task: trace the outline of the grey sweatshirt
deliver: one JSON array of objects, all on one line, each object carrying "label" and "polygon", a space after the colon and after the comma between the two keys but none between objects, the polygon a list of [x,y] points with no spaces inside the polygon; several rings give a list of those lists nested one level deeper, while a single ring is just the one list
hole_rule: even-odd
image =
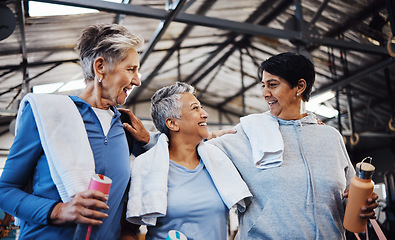
[{"label": "grey sweatshirt", "polygon": [[[284,141],[284,149],[283,162],[281,166],[263,170],[256,168],[252,160],[251,146],[241,124],[236,125],[237,133],[225,135],[207,142],[217,146],[226,153],[238,169],[253,195],[252,202],[244,213],[239,213],[239,230],[238,239],[345,239],[345,231],[342,225],[344,210],[342,195],[355,173],[354,169],[350,161],[342,138],[338,131],[332,127],[324,125],[318,125],[314,115],[310,114],[301,120],[287,121],[276,118],[280,124],[279,128]],[[263,122],[256,122],[256,124],[266,124]]]}]

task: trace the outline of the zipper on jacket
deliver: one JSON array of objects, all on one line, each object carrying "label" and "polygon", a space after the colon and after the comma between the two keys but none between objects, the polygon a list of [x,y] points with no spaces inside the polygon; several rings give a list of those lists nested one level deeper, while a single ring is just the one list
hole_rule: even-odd
[{"label": "zipper on jacket", "polygon": [[310,190],[307,191],[312,195],[307,197],[312,197],[313,217],[315,221],[315,225],[316,239],[318,240],[319,238],[319,231],[317,217],[315,195],[313,178],[310,167],[305,154],[303,137],[302,136],[302,130],[303,126],[301,122],[298,122],[297,127],[297,131],[299,146],[301,150],[302,157],[304,160],[305,166],[307,169],[307,176],[309,181],[308,185]]}]

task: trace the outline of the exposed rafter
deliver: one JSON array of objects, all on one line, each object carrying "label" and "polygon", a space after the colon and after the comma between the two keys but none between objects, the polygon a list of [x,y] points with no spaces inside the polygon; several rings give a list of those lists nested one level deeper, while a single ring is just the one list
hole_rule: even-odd
[{"label": "exposed rafter", "polygon": [[320,88],[313,92],[312,95],[313,96],[323,93],[330,90],[336,90],[344,87],[345,86],[350,84],[350,83],[358,81],[369,75],[385,68],[389,66],[394,63],[395,63],[395,58],[388,58],[372,66],[371,65],[362,67],[363,68],[359,69],[353,73],[349,76],[339,80],[333,83]]},{"label": "exposed rafter", "polygon": [[[171,49],[167,52],[166,56],[162,58],[160,62],[145,80],[142,82],[141,86],[134,91],[132,93],[128,98],[126,105],[130,105],[135,102],[136,102],[137,98],[141,93],[148,85],[155,76],[173,54],[176,50],[180,48],[181,44],[184,40],[189,34],[192,30],[194,26],[187,26],[176,40]],[[197,12],[199,14],[203,14],[208,11],[215,2],[216,1],[210,0],[206,0],[204,4],[201,6]]]},{"label": "exposed rafter", "polygon": [[171,10],[169,14],[166,18],[166,19],[161,20],[161,22],[158,26],[153,36],[148,44],[148,46],[145,50],[141,56],[140,61],[140,65],[142,66],[147,58],[154,48],[156,44],[161,38],[164,33],[170,24],[177,15],[181,10],[186,0],[178,0],[177,5],[174,10]]},{"label": "exposed rafter", "polygon": [[[289,6],[293,1],[291,0],[284,0],[274,8],[274,10],[270,12],[266,17],[262,13],[267,7],[268,9],[269,4],[274,4],[275,1],[271,0],[273,1],[268,1],[261,4],[249,17],[246,21],[248,23],[253,23],[257,25],[263,25],[267,24],[275,18],[277,13],[278,14]],[[232,32],[227,39],[214,51],[212,55],[207,58],[206,61],[202,62],[184,81],[190,83],[197,84],[201,79],[201,77],[196,79],[192,83],[192,79],[196,77],[199,72],[207,66],[210,65],[211,70],[215,69],[215,67],[221,62],[219,61],[213,64],[209,64],[218,54],[228,46],[234,42],[238,34]],[[223,56],[230,56],[236,49],[234,46],[226,52]],[[250,35],[242,37],[244,38],[238,41],[246,41],[246,38],[250,38]],[[202,76],[210,72],[206,70],[206,73],[199,75]]]},{"label": "exposed rafter", "polygon": [[[244,22],[238,22],[195,14],[179,13],[174,19],[174,21],[193,25],[197,25],[227,30],[241,34],[246,34],[258,36],[264,36],[273,38],[288,39],[300,39],[301,35],[298,31],[283,30],[262,26]],[[101,1],[77,0],[38,0],[36,1],[60,4],[64,5],[91,8],[116,13],[120,13],[128,15],[158,19],[165,19],[167,15],[166,10],[155,9],[148,7]],[[387,55],[387,52],[385,48],[374,45],[363,44],[320,36],[310,35],[308,41],[315,44],[364,52]]]}]

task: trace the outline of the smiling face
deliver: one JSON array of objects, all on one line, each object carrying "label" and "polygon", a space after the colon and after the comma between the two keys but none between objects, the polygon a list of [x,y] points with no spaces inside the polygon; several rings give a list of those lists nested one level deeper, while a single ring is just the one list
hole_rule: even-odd
[{"label": "smiling face", "polygon": [[139,57],[137,51],[134,49],[130,49],[128,53],[126,58],[116,64],[112,69],[108,69],[102,80],[102,92],[101,96],[104,101],[109,104],[113,106],[122,105],[126,102],[126,98],[131,91],[134,86],[140,86],[141,82],[138,75],[139,66]]},{"label": "smiling face", "polygon": [[180,100],[182,102],[181,115],[181,119],[175,119],[179,127],[179,132],[187,136],[197,139],[198,142],[208,137],[207,122],[208,115],[206,111],[202,107],[200,103],[193,94],[189,93],[182,93]]},{"label": "smiling face", "polygon": [[301,98],[297,96],[298,91],[298,87],[291,88],[290,84],[285,80],[279,76],[273,75],[263,70],[262,82],[262,86],[263,90],[262,94],[265,100],[269,105],[271,115],[275,116],[281,119],[288,120],[293,120],[301,118]]}]

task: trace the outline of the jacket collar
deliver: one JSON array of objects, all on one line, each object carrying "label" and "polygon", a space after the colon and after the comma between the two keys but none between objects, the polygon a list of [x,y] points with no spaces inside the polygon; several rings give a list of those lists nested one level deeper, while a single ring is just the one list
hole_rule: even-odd
[{"label": "jacket collar", "polygon": [[[86,102],[86,101],[81,98],[77,96],[69,96],[74,102],[76,105],[78,107],[85,111],[89,108],[92,108],[92,106]],[[113,111],[116,118],[120,117],[121,114],[120,113],[115,106],[110,106],[110,109]]]},{"label": "jacket collar", "polygon": [[265,113],[271,116],[276,119],[279,123],[281,125],[293,125],[310,124],[317,124],[317,123],[316,115],[315,114],[311,112],[307,112],[308,115],[307,116],[297,120],[287,120],[281,119],[277,117],[271,115],[270,112],[270,111],[265,112]]}]

